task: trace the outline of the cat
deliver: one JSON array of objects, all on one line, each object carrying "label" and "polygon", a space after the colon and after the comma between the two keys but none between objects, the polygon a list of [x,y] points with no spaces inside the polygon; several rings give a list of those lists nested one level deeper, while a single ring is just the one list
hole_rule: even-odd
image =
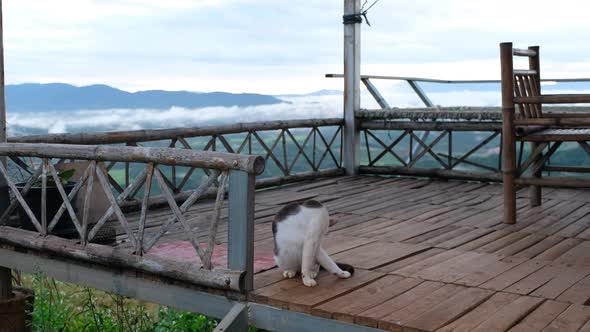
[{"label": "cat", "polygon": [[315,279],[318,274],[320,266],[329,272],[334,274],[340,278],[350,278],[355,269],[349,265],[335,263],[321,246],[321,242],[329,227],[336,223],[329,216],[328,209],[316,200],[308,200],[302,203],[292,203],[285,206],[277,213],[272,223],[272,227],[274,242],[274,257],[278,266],[283,272],[283,278],[293,278],[300,270],[304,286],[312,287],[318,285]]}]

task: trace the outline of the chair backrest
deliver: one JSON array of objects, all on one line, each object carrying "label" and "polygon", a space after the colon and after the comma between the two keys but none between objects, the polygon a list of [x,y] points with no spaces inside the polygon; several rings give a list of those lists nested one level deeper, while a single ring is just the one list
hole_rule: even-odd
[{"label": "chair backrest", "polygon": [[[514,101],[514,97],[532,97],[541,96],[541,86],[539,54],[539,46],[531,46],[526,49],[514,49],[512,43],[500,43],[502,80],[503,108],[515,106]],[[516,104],[520,118],[543,118],[541,102],[537,104]],[[521,56],[528,57],[529,61],[528,69],[514,69],[513,60],[513,56]]]}]

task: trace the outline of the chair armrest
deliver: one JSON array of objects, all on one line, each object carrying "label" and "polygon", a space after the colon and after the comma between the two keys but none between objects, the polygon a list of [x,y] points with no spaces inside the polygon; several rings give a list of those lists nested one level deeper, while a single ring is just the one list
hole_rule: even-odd
[{"label": "chair armrest", "polygon": [[514,97],[514,102],[518,104],[561,104],[584,103],[590,103],[590,94],[555,94],[551,95],[531,96],[520,96]]},{"label": "chair armrest", "polygon": [[515,127],[515,131],[518,136],[524,136],[538,132],[549,128],[546,126],[538,126],[532,125],[530,126],[519,126]]},{"label": "chair armrest", "polygon": [[559,117],[543,117],[545,118],[522,119],[514,119],[514,126],[545,126],[558,127],[581,128],[590,128],[590,117],[578,118],[573,118],[567,117],[563,118]]},{"label": "chair armrest", "polygon": [[545,113],[544,111],[543,116],[545,118],[574,118],[585,119],[590,118],[590,113]]}]

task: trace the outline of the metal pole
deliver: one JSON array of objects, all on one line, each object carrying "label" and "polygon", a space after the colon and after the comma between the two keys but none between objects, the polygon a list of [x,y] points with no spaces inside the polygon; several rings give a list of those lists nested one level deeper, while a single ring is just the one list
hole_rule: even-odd
[{"label": "metal pole", "polygon": [[[357,175],[360,162],[360,136],[355,118],[355,111],[360,110],[360,33],[361,23],[344,23],[344,120],[345,122],[343,135],[344,139],[344,166],[347,175]],[[344,0],[344,15],[354,15],[360,13],[361,5],[361,0]]]},{"label": "metal pole", "polygon": [[241,288],[244,291],[250,291],[254,289],[254,217],[255,193],[255,175],[247,172],[234,170],[230,171],[229,187],[228,228],[228,268],[232,270],[246,271]]},{"label": "metal pole", "polygon": [[[434,107],[434,105],[419,85],[418,83],[412,80],[407,80],[408,83],[424,104],[427,107]],[[421,145],[417,144],[412,153],[413,156],[418,155],[421,151]],[[430,131],[425,131],[422,135],[421,140],[425,143],[430,134]],[[406,162],[410,162],[411,157],[408,157]]]},{"label": "metal pole", "polygon": [[[2,8],[2,0],[0,0],[0,143],[5,143],[7,138],[6,129],[6,118],[5,95],[4,63],[3,31]],[[8,298],[12,296],[11,270],[0,266],[0,300]],[[9,195],[7,181],[2,177],[0,177],[0,213],[6,210],[9,204]],[[0,157],[0,162],[6,165],[7,161],[6,157]]]}]

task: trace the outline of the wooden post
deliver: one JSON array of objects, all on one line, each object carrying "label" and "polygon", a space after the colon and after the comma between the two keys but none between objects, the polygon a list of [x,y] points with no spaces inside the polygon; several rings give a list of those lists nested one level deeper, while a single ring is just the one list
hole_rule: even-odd
[{"label": "wooden post", "polygon": [[504,197],[504,223],[513,224],[516,222],[516,193],[514,181],[516,170],[516,147],[514,127],[514,93],[513,64],[512,43],[500,43],[501,67],[502,97],[502,113],[503,117],[502,128],[503,177]]},{"label": "wooden post", "polygon": [[[343,135],[344,139],[344,166],[347,175],[357,175],[360,162],[360,135],[355,118],[355,111],[360,110],[360,52],[361,48],[360,39],[360,35],[361,23],[351,23],[349,24],[344,24],[344,118],[345,122]],[[344,0],[344,15],[352,15],[360,13],[361,5],[361,0]]]},{"label": "wooden post", "polygon": [[253,290],[254,254],[254,215],[255,175],[244,171],[230,170],[229,187],[229,205],[228,236],[228,268],[231,270],[237,270],[246,272],[243,278],[242,291],[248,291]]},{"label": "wooden post", "polygon": [[[2,11],[2,0],[0,0],[0,143],[5,143],[7,138],[6,125],[5,89],[4,68],[3,28]],[[11,271],[4,267],[0,267],[0,300],[8,298],[12,296]],[[8,208],[10,202],[7,181],[2,177],[0,177],[0,215]],[[7,165],[7,157],[1,157],[0,162]]]},{"label": "wooden post", "polygon": [[[536,89],[539,95],[541,95],[540,72],[539,46],[533,46],[528,48],[528,49],[533,51],[537,54],[535,56],[529,57],[529,69],[537,71]],[[541,205],[542,199],[542,186],[530,186],[530,204],[532,207]],[[542,168],[539,162],[542,158],[542,153],[535,160],[533,166],[533,177],[540,178],[542,174],[541,170]],[[534,142],[531,142],[531,152],[539,145]],[[542,111],[542,104],[538,104],[539,111]]]}]

